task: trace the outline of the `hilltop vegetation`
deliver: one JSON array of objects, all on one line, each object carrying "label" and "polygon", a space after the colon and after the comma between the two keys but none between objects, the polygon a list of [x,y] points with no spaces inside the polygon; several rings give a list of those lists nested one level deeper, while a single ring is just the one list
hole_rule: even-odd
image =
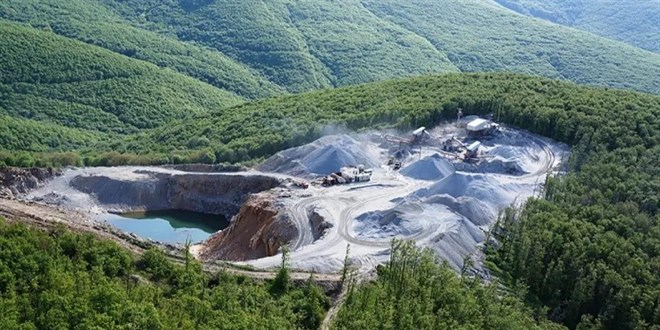
[{"label": "hilltop vegetation", "polygon": [[[454,118],[458,107],[462,107],[467,113],[484,114],[495,112],[519,127],[532,129],[544,135],[551,133],[544,128],[554,115],[567,124],[553,132],[552,137],[571,144],[577,143],[575,136],[584,125],[578,121],[592,110],[609,119],[603,123],[616,122],[623,111],[633,118],[639,114],[626,108],[633,106],[635,110],[658,109],[660,97],[613,90],[582,87],[563,82],[511,74],[450,74],[383,82],[281,97],[239,105],[226,111],[198,115],[194,119],[176,123],[130,138],[128,142],[116,142],[110,146],[114,150],[144,153],[151,151],[167,153],[177,150],[208,150],[216,153],[218,161],[241,161],[268,156],[287,147],[309,142],[321,135],[326,126],[343,126],[351,130],[379,126],[393,126],[407,129],[422,125],[431,126],[439,121]],[[531,120],[537,115],[542,117],[539,121]]]},{"label": "hilltop vegetation", "polygon": [[660,53],[660,1],[654,0],[623,1],[583,0],[496,0],[499,4],[522,14],[581,29],[606,37],[628,43],[653,52]]},{"label": "hilltop vegetation", "polygon": [[0,3],[0,18],[21,22],[137,59],[170,69],[249,99],[255,99],[290,92],[298,92],[422,74],[464,71],[508,71],[564,79],[586,84],[628,88],[660,94],[660,56],[618,42],[522,16],[493,3],[475,0],[456,0],[440,2],[430,0],[398,1],[293,1],[157,0],[79,0],[67,1],[9,0]]},{"label": "hilltop vegetation", "polygon": [[375,281],[356,287],[349,288],[345,303],[334,320],[333,329],[396,329],[400,330],[443,329],[562,329],[561,325],[553,324],[541,316],[536,316],[516,297],[499,289],[497,283],[485,285],[479,280],[467,277],[458,277],[451,268],[437,259],[431,250],[418,251],[411,242],[405,243],[397,242],[393,244],[392,254],[388,263],[377,268],[378,277]]},{"label": "hilltop vegetation", "polygon": [[299,288],[293,287],[286,276],[277,281],[263,282],[226,273],[208,274],[202,271],[202,266],[188,255],[183,266],[171,263],[160,250],[154,248],[137,257],[113,242],[98,239],[91,235],[69,232],[61,228],[48,232],[7,223],[0,217],[0,328],[5,329],[245,329],[317,329],[330,303],[322,290],[311,281]]},{"label": "hilltop vegetation", "polygon": [[3,37],[0,41],[0,112],[4,128],[0,134],[3,149],[33,151],[71,150],[114,135],[135,133],[143,129],[154,128],[176,119],[181,119],[190,115],[224,108],[242,102],[241,98],[232,93],[220,90],[167,69],[162,69],[150,64],[121,56],[112,52],[53,34],[5,22],[0,22],[0,33]]}]

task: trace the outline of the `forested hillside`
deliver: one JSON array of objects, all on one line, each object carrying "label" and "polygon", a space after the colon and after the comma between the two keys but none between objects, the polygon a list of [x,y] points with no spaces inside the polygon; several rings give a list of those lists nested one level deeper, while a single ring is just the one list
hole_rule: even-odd
[{"label": "forested hillside", "polygon": [[628,88],[660,94],[660,55],[587,33],[525,17],[488,1],[470,0],[356,1],[305,1],[146,0],[72,0],[8,0],[0,3],[0,18],[22,22],[160,66],[168,68],[249,99],[255,99],[288,92],[297,92],[422,74],[463,71],[505,71],[538,75],[569,80],[580,83]]},{"label": "forested hillside", "polygon": [[507,71],[569,80],[578,83],[634,89],[656,93],[660,90],[660,55],[650,53],[586,33],[548,24],[516,15],[488,1],[474,0],[446,1],[420,0],[405,1],[387,0],[364,0],[364,5],[373,13],[428,39],[438,49],[444,52],[461,71]]},{"label": "forested hillside", "polygon": [[113,52],[152,63],[160,67],[167,67],[184,74],[247,98],[260,98],[282,93],[284,89],[275,85],[243,65],[220,53],[211,49],[190,43],[183,43],[172,36],[149,31],[129,22],[97,1],[73,0],[53,0],[49,1],[29,0],[9,0],[0,3],[0,17],[9,20],[28,23],[36,28],[54,32],[60,35],[105,48]]},{"label": "forested hillside", "polygon": [[152,249],[137,257],[113,242],[97,239],[93,235],[69,232],[62,228],[47,232],[28,228],[23,225],[7,224],[0,216],[0,329],[164,329],[317,329],[329,303],[322,290],[312,282],[297,288],[293,287],[285,273],[278,280],[266,283],[225,273],[210,274],[203,272],[200,264],[188,255],[184,265],[172,264],[159,249]]},{"label": "forested hillside", "polygon": [[660,1],[654,0],[621,1],[613,0],[494,0],[502,5],[522,14],[581,29],[609,38],[622,41],[656,53],[660,53]]},{"label": "forested hillside", "polygon": [[172,120],[184,118],[192,114],[225,108],[244,101],[235,94],[218,89],[183,75],[138,60],[130,59],[103,49],[46,32],[6,22],[0,22],[0,112],[2,116],[0,137],[3,149],[28,151],[67,150],[92,143],[108,134],[123,134],[134,133],[140,130],[157,127]]},{"label": "forested hillside", "polygon": [[547,321],[544,316],[534,315],[530,309],[514,296],[498,288],[498,284],[494,283],[485,286],[480,280],[468,277],[458,277],[451,268],[437,259],[431,250],[418,251],[411,242],[406,243],[396,242],[393,246],[393,252],[388,263],[377,268],[378,279],[362,286],[349,288],[345,303],[334,319],[333,329],[390,329],[394,330],[453,329],[562,329],[562,326]]}]

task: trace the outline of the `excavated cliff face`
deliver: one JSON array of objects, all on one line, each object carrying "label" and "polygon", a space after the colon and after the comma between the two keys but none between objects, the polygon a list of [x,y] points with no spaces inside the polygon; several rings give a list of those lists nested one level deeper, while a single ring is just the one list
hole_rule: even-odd
[{"label": "excavated cliff face", "polygon": [[9,167],[0,169],[0,198],[13,198],[17,195],[26,193],[31,190],[40,187],[56,176],[61,175],[61,170],[50,168],[17,168]]},{"label": "excavated cliff face", "polygon": [[317,209],[313,208],[308,210],[308,216],[314,240],[317,240],[324,236],[327,230],[333,227],[333,225],[325,220],[325,218],[321,215]]},{"label": "excavated cliff face", "polygon": [[280,185],[280,180],[264,175],[215,174],[176,174],[159,172],[137,171],[134,177],[118,177],[99,174],[89,175],[80,175],[71,179],[69,184],[77,190],[93,196],[106,211],[119,212],[138,210],[183,210],[214,214],[221,214],[229,218],[238,213],[240,207],[250,194],[268,190]]},{"label": "excavated cliff face", "polygon": [[280,247],[296,238],[298,234],[297,226],[276,206],[275,199],[269,192],[251,195],[232,220],[232,224],[224,230],[213,235],[204,243],[200,253],[200,258],[204,260],[222,260],[241,261],[271,256],[277,254]]},{"label": "excavated cliff face", "polygon": [[[200,254],[201,259],[212,260],[219,259],[236,261],[260,258],[277,254],[280,247],[298,237],[298,229],[277,199],[278,194],[284,187],[285,178],[256,172],[215,173],[205,172],[190,173],[171,169],[118,167],[114,168],[89,168],[68,171],[42,188],[31,192],[25,198],[74,210],[91,211],[100,214],[108,212],[119,213],[133,211],[184,210],[212,214],[220,214],[233,221],[229,227],[215,234],[205,242]],[[319,222],[314,225],[322,232],[324,225]]]}]

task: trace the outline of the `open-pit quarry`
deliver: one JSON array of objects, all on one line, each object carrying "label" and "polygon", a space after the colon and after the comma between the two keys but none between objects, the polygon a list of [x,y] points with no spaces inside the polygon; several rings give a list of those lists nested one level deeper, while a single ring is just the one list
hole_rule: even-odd
[{"label": "open-pit quarry", "polygon": [[[210,172],[194,167],[180,169],[151,167],[118,167],[69,169],[39,187],[13,193],[18,200],[75,212],[95,222],[108,223],[145,239],[157,240],[148,233],[157,228],[145,222],[139,232],[120,226],[122,214],[129,212],[153,212],[186,211],[218,216],[219,221],[230,221],[204,236],[189,236],[195,256],[206,262],[223,260],[265,269],[276,268],[281,262],[280,252],[285,244],[289,247],[291,268],[322,273],[340,271],[349,244],[351,262],[365,272],[388,259],[391,239],[413,240],[420,246],[429,247],[456,269],[460,269],[466,257],[476,256],[498,214],[509,205],[523,203],[526,199],[539,193],[546,176],[559,169],[568,152],[566,146],[526,132],[500,127],[488,134],[469,136],[467,130],[454,124],[446,124],[428,130],[422,129],[414,133],[378,132],[324,136],[313,143],[282,151],[250,170],[235,172]],[[328,185],[328,175],[348,167],[355,168],[355,173],[369,173],[369,181]],[[181,240],[160,243],[181,246]]]}]

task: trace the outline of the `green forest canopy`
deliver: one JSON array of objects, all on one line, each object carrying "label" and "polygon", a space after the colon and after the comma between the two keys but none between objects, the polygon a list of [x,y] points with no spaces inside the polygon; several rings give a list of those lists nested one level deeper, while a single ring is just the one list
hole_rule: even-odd
[{"label": "green forest canopy", "polygon": [[[141,0],[5,0],[0,3],[0,19],[23,23],[163,67],[249,99],[257,99],[289,92],[295,92],[431,73],[490,71],[505,71],[563,79],[586,84],[624,88],[660,93],[660,55],[589,33],[544,22],[518,14],[497,4],[478,0],[436,1],[432,0],[394,1],[387,0],[311,1]],[[623,19],[628,25],[637,24],[637,16],[632,13]],[[606,31],[599,25],[594,30]]]},{"label": "green forest canopy", "polygon": [[162,125],[176,119],[182,119],[193,114],[216,110],[241,103],[243,99],[232,93],[224,91],[173,71],[53,34],[10,23],[0,21],[0,92],[0,144],[5,150],[34,152],[75,150],[93,144],[97,141],[111,139]]},{"label": "green forest canopy", "polygon": [[581,29],[609,38],[622,41],[653,52],[660,53],[660,2],[656,0],[622,1],[611,0],[607,1],[599,0],[495,0],[500,4],[522,14]]},{"label": "green forest canopy", "polygon": [[19,224],[8,224],[0,217],[0,328],[9,330],[18,329],[317,329],[329,305],[329,301],[320,288],[311,281],[299,287],[293,287],[287,277],[277,281],[264,282],[223,272],[209,274],[202,271],[202,266],[188,255],[183,265],[174,264],[157,248],[150,249],[140,256],[136,256],[113,242],[96,238],[90,234],[81,234],[68,231],[62,227],[46,232]]},{"label": "green forest canopy", "polygon": [[[92,235],[71,232],[61,227],[46,232],[18,224],[8,224],[0,217],[0,307],[3,312],[0,322],[1,329],[64,329],[79,328],[136,329],[318,329],[331,302],[311,278],[303,284],[293,285],[285,268],[281,269],[274,280],[264,282],[222,271],[213,275],[202,271],[201,265],[188,255],[182,265],[174,264],[156,247],[137,257],[113,242],[96,238]],[[495,285],[484,286],[476,280],[460,279],[449,266],[437,263],[430,251],[420,251],[408,244],[400,246],[389,264],[379,270],[379,280],[363,288],[352,286],[346,302],[332,326],[339,329],[373,329],[382,325],[386,329],[425,329],[432,325],[473,328],[497,325],[525,329],[534,328],[539,322],[542,329],[559,329],[547,321],[536,322],[531,311],[516,297],[496,289]],[[433,304],[442,307],[433,315]],[[408,303],[404,309],[400,304],[404,302]],[[421,294],[426,300],[418,300]]]},{"label": "green forest canopy", "polygon": [[334,329],[394,329],[398,330],[451,329],[563,329],[560,325],[554,324],[546,320],[544,316],[537,316],[516,297],[498,288],[498,282],[485,285],[480,280],[468,277],[459,277],[446,263],[440,262],[431,250],[418,251],[411,242],[403,243],[395,241],[389,262],[377,268],[378,279],[358,287],[353,286],[349,288],[345,303],[338,313],[333,323]]}]

